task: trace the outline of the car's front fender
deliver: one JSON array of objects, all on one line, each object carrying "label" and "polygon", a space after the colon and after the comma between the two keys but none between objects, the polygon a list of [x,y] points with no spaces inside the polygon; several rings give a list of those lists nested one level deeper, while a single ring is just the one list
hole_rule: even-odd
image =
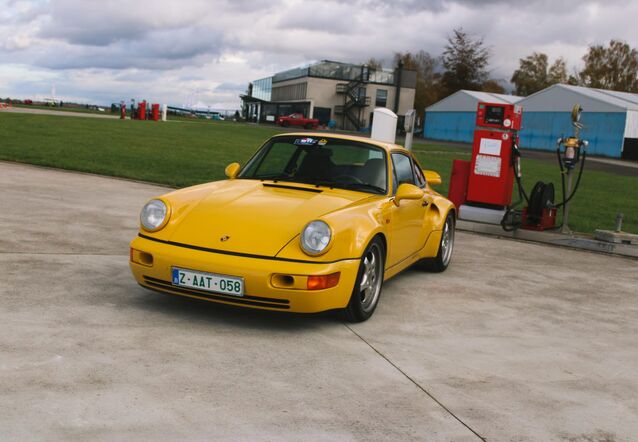
[{"label": "car's front fender", "polygon": [[300,237],[301,232],[289,241],[278,253],[277,257],[292,259],[309,260],[320,262],[332,262],[347,259],[360,258],[371,239],[378,234],[385,235],[385,227],[382,205],[378,203],[367,204],[333,212],[320,218],[329,224],[332,230],[332,239],[327,251],[320,256],[312,257],[306,254],[301,248]]}]

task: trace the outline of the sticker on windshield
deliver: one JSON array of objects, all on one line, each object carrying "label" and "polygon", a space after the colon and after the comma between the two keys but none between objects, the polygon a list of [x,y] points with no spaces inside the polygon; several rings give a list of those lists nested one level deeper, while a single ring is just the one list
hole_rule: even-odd
[{"label": "sticker on windshield", "polygon": [[319,140],[317,144],[320,146],[322,146],[326,145],[328,141],[326,139],[323,139]]},{"label": "sticker on windshield", "polygon": [[317,143],[317,140],[307,137],[305,138],[296,139],[294,142],[295,145],[303,145],[307,146],[309,145],[313,145]]}]

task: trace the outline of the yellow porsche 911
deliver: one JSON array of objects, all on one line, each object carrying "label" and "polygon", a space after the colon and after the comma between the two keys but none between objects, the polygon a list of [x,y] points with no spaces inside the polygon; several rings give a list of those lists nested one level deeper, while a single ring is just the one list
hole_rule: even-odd
[{"label": "yellow porsche 911", "polygon": [[147,288],[167,293],[240,306],[279,311],[312,312],[341,309],[348,321],[364,321],[372,315],[379,301],[384,281],[417,262],[436,273],[445,270],[450,263],[454,242],[455,206],[429,186],[441,182],[438,173],[422,170],[415,158],[403,147],[358,137],[316,133],[291,133],[275,136],[268,140],[244,166],[232,162],[226,169],[228,179],[178,190],[151,200],[141,210],[139,235],[131,242],[130,266],[138,283]]}]

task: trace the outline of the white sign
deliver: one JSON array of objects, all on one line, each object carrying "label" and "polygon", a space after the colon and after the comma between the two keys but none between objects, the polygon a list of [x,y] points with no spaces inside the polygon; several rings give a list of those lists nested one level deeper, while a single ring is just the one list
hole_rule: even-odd
[{"label": "white sign", "polygon": [[480,142],[480,147],[479,152],[480,154],[500,156],[501,150],[502,141],[497,139],[482,138]]},{"label": "white sign", "polygon": [[266,121],[272,122],[270,121],[275,121],[275,116],[273,115],[267,115],[266,117]]},{"label": "white sign", "polygon": [[501,165],[501,158],[489,155],[477,155],[475,164],[474,173],[478,175],[496,177],[500,177]]}]

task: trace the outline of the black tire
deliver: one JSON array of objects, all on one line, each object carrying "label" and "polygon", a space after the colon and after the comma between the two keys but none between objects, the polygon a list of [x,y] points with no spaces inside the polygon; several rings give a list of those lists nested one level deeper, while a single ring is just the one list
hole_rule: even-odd
[{"label": "black tire", "polygon": [[313,125],[310,123],[308,123],[304,125],[305,129],[309,130],[313,128]]},{"label": "black tire", "polygon": [[443,229],[443,231],[439,245],[439,249],[436,257],[423,259],[421,262],[421,267],[425,270],[430,272],[439,273],[445,271],[450,264],[454,245],[455,229],[455,219],[454,215],[451,211],[447,216]]},{"label": "black tire", "polygon": [[[351,322],[362,322],[370,318],[374,312],[378,304],[381,294],[383,282],[385,258],[385,252],[382,241],[376,237],[367,247],[361,259],[356,281],[348,305],[343,311],[343,316],[346,321]],[[362,284],[366,284],[368,288],[362,289]],[[373,281],[368,282],[369,278]]]},{"label": "black tire", "polygon": [[281,125],[282,127],[286,127],[290,124],[286,121],[282,121]]}]

